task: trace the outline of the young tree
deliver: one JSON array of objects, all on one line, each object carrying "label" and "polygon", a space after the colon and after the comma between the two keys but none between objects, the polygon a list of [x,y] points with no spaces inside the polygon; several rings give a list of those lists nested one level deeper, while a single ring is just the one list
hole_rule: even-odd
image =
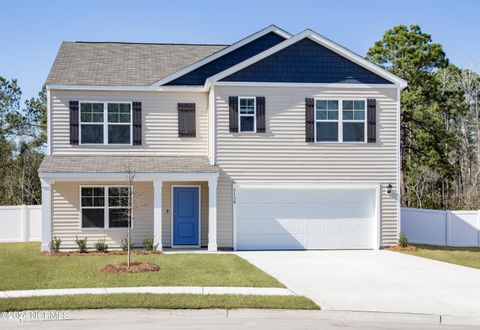
[{"label": "young tree", "polygon": [[131,261],[131,255],[132,237],[131,232],[132,224],[134,220],[134,214],[140,209],[146,206],[146,203],[139,203],[142,199],[142,194],[137,192],[134,188],[135,180],[135,174],[133,166],[131,164],[127,164],[125,168],[125,179],[126,197],[124,194],[121,199],[124,198],[126,199],[122,202],[120,199],[121,206],[125,205],[126,207],[121,209],[121,213],[120,217],[121,221],[127,222],[127,267],[130,267]]}]

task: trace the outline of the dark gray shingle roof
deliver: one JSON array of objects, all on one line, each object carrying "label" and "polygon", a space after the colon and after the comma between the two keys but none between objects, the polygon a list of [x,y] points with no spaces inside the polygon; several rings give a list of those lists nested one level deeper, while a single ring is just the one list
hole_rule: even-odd
[{"label": "dark gray shingle roof", "polygon": [[129,165],[134,173],[213,173],[218,172],[218,167],[210,165],[208,157],[196,156],[112,156],[65,156],[46,156],[45,157],[39,169],[39,173],[125,173]]},{"label": "dark gray shingle roof", "polygon": [[63,42],[59,50],[47,80],[47,84],[60,85],[87,85],[110,86],[148,86],[228,46],[225,45],[164,44],[117,43],[111,42]]}]

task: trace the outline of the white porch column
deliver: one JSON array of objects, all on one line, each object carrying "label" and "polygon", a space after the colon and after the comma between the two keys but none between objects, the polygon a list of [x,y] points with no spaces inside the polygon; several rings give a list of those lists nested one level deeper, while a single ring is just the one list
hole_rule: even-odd
[{"label": "white porch column", "polygon": [[51,186],[50,182],[45,181],[41,179],[42,199],[42,238],[41,251],[49,251],[49,244],[52,238],[51,237]]},{"label": "white porch column", "polygon": [[208,234],[208,251],[213,251],[211,252],[217,251],[217,184],[218,176],[214,176],[208,180],[209,195],[209,211]]},{"label": "white porch column", "polygon": [[163,180],[156,180],[153,182],[154,186],[154,215],[153,219],[154,233],[154,244],[158,244],[157,250],[162,251],[163,247],[162,246],[162,192]]}]

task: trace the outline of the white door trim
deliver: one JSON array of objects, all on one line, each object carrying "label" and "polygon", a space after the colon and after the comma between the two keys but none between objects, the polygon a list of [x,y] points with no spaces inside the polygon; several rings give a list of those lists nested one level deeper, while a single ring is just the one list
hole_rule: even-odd
[{"label": "white door trim", "polygon": [[[202,229],[201,208],[201,185],[181,184],[171,185],[171,196],[170,207],[171,213],[170,211],[171,235],[171,244],[172,248],[201,248],[201,233]],[[174,211],[174,196],[173,192],[175,187],[189,187],[198,188],[198,245],[174,245],[174,221],[173,217]]]}]

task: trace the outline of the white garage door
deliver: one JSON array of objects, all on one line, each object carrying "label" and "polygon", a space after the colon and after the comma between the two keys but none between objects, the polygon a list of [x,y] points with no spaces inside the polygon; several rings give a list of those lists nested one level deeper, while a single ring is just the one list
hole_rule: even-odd
[{"label": "white garage door", "polygon": [[236,186],[235,191],[235,217],[236,249],[241,250],[294,249],[371,249],[376,247],[376,188],[361,187],[344,189],[340,188],[329,189],[325,188],[299,188],[263,186]]}]

